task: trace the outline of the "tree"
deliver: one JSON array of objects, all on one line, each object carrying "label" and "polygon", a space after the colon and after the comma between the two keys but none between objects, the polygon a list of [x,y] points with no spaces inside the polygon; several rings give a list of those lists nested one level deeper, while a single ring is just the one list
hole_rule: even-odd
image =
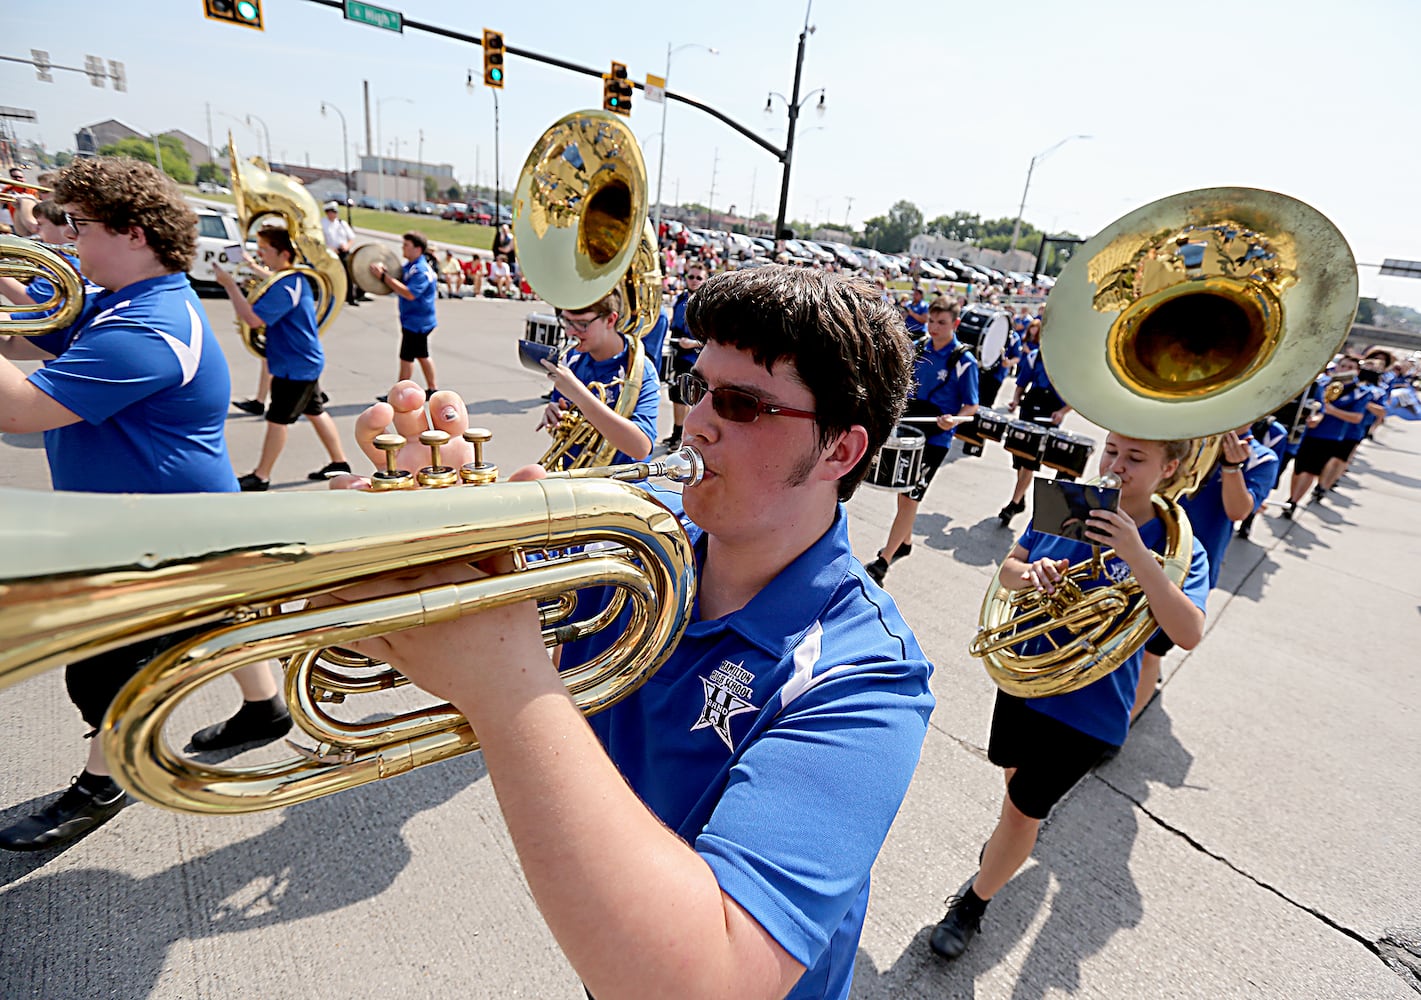
[{"label": "tree", "polygon": [[432,201],[438,197],[439,191],[438,185],[435,178],[426,174],[424,177],[424,194],[425,200]]},{"label": "tree", "polygon": [[[201,163],[196,169],[196,180],[200,182],[210,182],[224,185],[228,185],[228,174],[217,162]],[[165,154],[165,167],[166,165],[166,152]]]},{"label": "tree", "polygon": [[60,151],[54,155],[54,166],[61,168],[68,165],[73,160],[73,154],[68,151]]},{"label": "tree", "polygon": [[[194,182],[194,173],[186,150],[175,136],[158,136],[157,141],[162,153],[162,170],[180,184],[190,184]],[[130,157],[157,166],[157,157],[152,140],[131,137],[103,147],[99,151],[100,155]]]},{"label": "tree", "polygon": [[975,243],[983,234],[979,215],[959,210],[948,216],[940,216],[926,224],[925,231],[956,242]]},{"label": "tree", "polygon": [[923,232],[923,219],[921,211],[911,201],[899,200],[886,216],[879,216],[868,220],[865,224],[865,242],[876,249],[891,253],[906,251],[912,237]]},{"label": "tree", "polygon": [[1377,299],[1364,297],[1359,299],[1355,322],[1364,325],[1374,325]]},{"label": "tree", "polygon": [[455,201],[460,200],[461,190],[458,184],[452,184],[445,192],[446,197],[451,201]]}]

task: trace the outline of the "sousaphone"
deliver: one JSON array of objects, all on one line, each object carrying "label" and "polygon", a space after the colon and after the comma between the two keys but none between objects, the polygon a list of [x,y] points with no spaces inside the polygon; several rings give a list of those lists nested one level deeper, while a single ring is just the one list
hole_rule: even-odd
[{"label": "sousaphone", "polygon": [[[1197,487],[1213,468],[1219,434],[1246,425],[1301,392],[1345,343],[1358,302],[1356,262],[1342,233],[1314,208],[1280,193],[1246,188],[1215,188],[1177,194],[1143,206],[1108,226],[1078,250],[1048,297],[1043,315],[1042,358],[1055,390],[1082,416],[1107,429],[1147,440],[1206,439],[1153,503],[1166,533],[1165,572],[1177,584],[1183,583],[1190,561],[1193,534],[1176,498]],[[1086,686],[1126,662],[1155,631],[1154,621],[1133,577],[1082,593],[1076,585],[1101,573],[1108,552],[1070,568],[1065,596],[1006,590],[998,572],[986,594],[972,651],[1002,691],[1025,698],[1062,694]]]}]

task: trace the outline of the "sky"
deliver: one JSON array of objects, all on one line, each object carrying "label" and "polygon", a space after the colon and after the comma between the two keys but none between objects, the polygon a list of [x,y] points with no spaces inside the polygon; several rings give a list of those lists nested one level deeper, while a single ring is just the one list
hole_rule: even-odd
[{"label": "sky", "polygon": [[[1361,265],[1378,265],[1386,256],[1421,261],[1421,204],[1415,194],[1421,4],[1414,0],[1256,0],[1248,4],[1100,0],[866,4],[859,0],[720,0],[716,3],[486,3],[469,0],[380,0],[408,18],[476,35],[485,27],[504,32],[506,44],[598,69],[620,60],[638,81],[653,73],[782,147],[790,95],[799,35],[809,20],[801,95],[824,88],[825,114],[809,96],[797,131],[788,216],[861,225],[905,198],[929,219],[963,209],[986,218],[1015,217],[1031,172],[1024,218],[1039,228],[1089,235],[1136,207],[1173,193],[1214,186],[1251,186],[1281,191],[1317,207],[1343,231]],[[113,117],[143,132],[179,128],[205,141],[210,127],[220,149],[230,128],[240,152],[260,152],[264,122],[275,160],[341,168],[341,120],[319,114],[324,99],[346,115],[352,161],[366,149],[362,81],[369,82],[371,131],[404,158],[451,163],[460,180],[493,183],[495,142],[492,91],[464,86],[470,68],[480,77],[480,48],[408,28],[403,35],[343,20],[340,12],[303,0],[263,0],[264,32],[207,21],[201,0],[9,0],[0,11],[0,55],[24,57],[42,48],[56,65],[82,66],[87,53],[125,63],[129,91],[93,88],[82,74],[57,72],[53,83],[39,82],[30,66],[0,61],[0,104],[35,110],[37,123],[14,123],[17,136],[72,150],[76,128]],[[630,122],[644,150],[654,199],[664,138],[663,198],[774,215],[783,171],[775,157],[703,112],[672,102],[663,138],[662,108],[637,91]],[[506,190],[541,132],[566,113],[601,105],[601,81],[510,54],[500,103],[499,166]],[[1421,279],[1384,278],[1362,266],[1361,294],[1421,309]]]}]

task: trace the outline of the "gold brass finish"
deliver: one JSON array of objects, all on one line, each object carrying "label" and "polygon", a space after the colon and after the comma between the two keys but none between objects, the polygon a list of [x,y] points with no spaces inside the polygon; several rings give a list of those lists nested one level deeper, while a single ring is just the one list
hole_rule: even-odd
[{"label": "gold brass finish", "polygon": [[370,270],[370,265],[378,262],[384,264],[386,272],[397,276],[402,274],[401,256],[390,246],[383,243],[367,243],[354,248],[349,255],[350,278],[366,293],[374,295],[386,295],[392,292],[391,287],[385,282],[375,277]]},{"label": "gold brass finish", "polygon": [[[1223,433],[1246,425],[1303,391],[1345,342],[1357,304],[1357,266],[1345,239],[1321,214],[1299,201],[1271,192],[1236,187],[1184,192],[1141,207],[1106,227],[1077,252],[1048,296],[1044,312],[1042,358],[1055,389],[1073,408],[1098,425],[1136,438],[1158,440],[1196,439],[1194,452],[1151,500],[1165,531],[1165,552],[1159,558],[1169,580],[1182,586],[1190,564],[1194,533],[1176,499],[1201,487],[1215,466]],[[1080,584],[1103,577],[1109,553],[1095,549],[1093,557],[1066,570],[1067,583],[1054,595],[1002,587],[1000,566],[983,600],[978,634],[969,647],[1001,690],[1026,699],[1061,694],[1086,686],[1120,666],[1139,650],[1158,626],[1133,575],[1089,591]]]},{"label": "gold brass finish", "polygon": [[465,483],[473,485],[486,485],[497,480],[498,472],[497,465],[485,462],[483,458],[483,447],[493,436],[487,428],[469,428],[463,432],[463,438],[474,447],[474,461],[463,465],[460,470],[460,478]]},{"label": "gold brass finish", "polygon": [[[289,234],[297,255],[294,268],[276,272],[262,281],[249,274],[243,284],[243,292],[253,304],[267,293],[276,281],[295,270],[312,283],[318,331],[323,334],[339,312],[346,298],[347,280],[344,266],[337,255],[325,245],[319,205],[300,181],[286,174],[274,173],[260,156],[241,161],[229,131],[229,149],[233,195],[240,228],[246,235],[268,217],[277,216]],[[265,328],[253,328],[238,319],[239,334],[248,350],[260,357],[265,357]]]},{"label": "gold brass finish", "polygon": [[1323,398],[1326,403],[1333,404],[1344,394],[1349,390],[1357,378],[1356,374],[1348,374],[1334,377],[1330,380],[1323,391]]},{"label": "gold brass finish", "polygon": [[399,434],[387,433],[376,436],[373,444],[386,454],[386,468],[373,474],[371,478],[371,488],[376,491],[417,488],[417,483],[414,476],[406,470],[397,470],[398,453],[405,445],[406,439]]},{"label": "gold brass finish", "polygon": [[1042,358],[1054,384],[1074,387],[1066,401],[1099,427],[1127,429],[1132,436],[1159,440],[1216,433],[1243,426],[1277,404],[1269,403],[1279,385],[1304,386],[1340,348],[1355,312],[1358,282],[1355,261],[1345,239],[1325,217],[1304,203],[1278,193],[1244,188],[1216,188],[1182,193],[1145,205],[1111,224],[1078,250],[1052,290],[1044,314]]},{"label": "gold brass finish", "polygon": [[[623,418],[633,415],[642,384],[645,356],[641,339],[660,318],[661,276],[655,233],[647,217],[646,167],[634,135],[623,120],[603,110],[570,113],[547,130],[531,149],[516,185],[513,210],[513,232],[525,278],[540,297],[558,309],[578,310],[596,303],[617,287],[624,303],[617,330],[627,339],[626,364],[615,409]],[[608,465],[617,450],[577,411],[569,409],[552,429],[553,442],[538,463],[549,471]],[[588,385],[605,402],[607,385]]]},{"label": "gold brass finish", "polygon": [[[0,275],[24,282],[37,277],[44,277],[50,281],[55,290],[44,302],[33,304],[0,304],[0,315],[5,317],[0,333],[29,337],[42,335],[69,327],[75,322],[84,307],[84,280],[59,251],[73,248],[52,246],[32,239],[12,236],[0,236]],[[8,318],[14,315],[46,311],[57,307],[57,311],[49,316],[19,320]]]},{"label": "gold brass finish", "polygon": [[449,443],[450,437],[447,432],[435,429],[422,431],[419,438],[420,443],[431,450],[431,465],[421,468],[416,477],[420,485],[425,487],[442,488],[456,485],[460,482],[459,471],[450,466],[443,465],[440,460],[440,449]]},{"label": "gold brass finish", "polygon": [[[378,499],[361,490],[277,495],[260,518],[241,495],[127,496],[54,493],[40,507],[23,491],[0,490],[0,546],[6,554],[0,579],[0,688],[68,662],[144,638],[197,630],[150,662],[114,699],[99,736],[117,780],[150,803],[193,813],[238,813],[283,807],[470,751],[479,745],[465,719],[446,704],[359,724],[332,719],[324,705],[406,682],[391,669],[355,676],[371,662],[330,647],[529,599],[542,603],[546,642],[557,643],[608,626],[629,600],[634,608],[625,633],[587,663],[559,665],[563,680],[582,711],[593,714],[627,696],[666,658],[690,618],[695,584],[693,552],[677,518],[644,490],[615,480],[665,470],[689,483],[699,475],[700,457],[686,450],[659,462],[465,490],[419,490],[397,499]],[[286,697],[299,728],[315,745],[263,766],[225,767],[185,759],[167,746],[163,727],[181,700],[215,677],[270,657],[286,659]],[[512,563],[511,571],[464,583],[318,609],[284,612],[282,606],[353,584],[438,565]],[[582,622],[571,620],[576,590],[603,585],[618,591],[611,608]],[[397,435],[380,442],[393,464]]]}]

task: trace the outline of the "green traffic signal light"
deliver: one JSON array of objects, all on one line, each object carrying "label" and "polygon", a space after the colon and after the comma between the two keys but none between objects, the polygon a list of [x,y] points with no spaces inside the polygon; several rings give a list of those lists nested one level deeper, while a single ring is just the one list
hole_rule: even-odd
[{"label": "green traffic signal light", "polygon": [[253,22],[257,20],[260,14],[259,9],[255,3],[250,0],[238,0],[236,7],[236,12],[239,18],[248,22]]}]

